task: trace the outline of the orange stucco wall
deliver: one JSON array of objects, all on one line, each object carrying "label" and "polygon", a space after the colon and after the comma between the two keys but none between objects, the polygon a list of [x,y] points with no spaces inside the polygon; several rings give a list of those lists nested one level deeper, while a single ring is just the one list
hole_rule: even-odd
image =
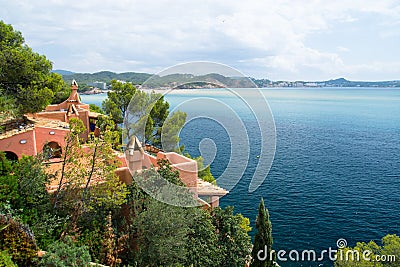
[{"label": "orange stucco wall", "polygon": [[[15,153],[20,159],[24,155],[30,156],[35,155],[42,152],[44,145],[49,142],[54,142],[58,143],[61,147],[65,146],[65,137],[69,130],[60,128],[36,127],[36,128],[19,133],[6,138],[0,139],[0,151],[9,151]],[[21,143],[21,140],[26,140],[26,143]],[[50,132],[53,133],[55,134],[50,134]]]},{"label": "orange stucco wall", "polygon": [[128,168],[126,167],[120,167],[115,170],[115,174],[119,177],[120,181],[124,182],[125,184],[130,185],[132,184],[132,176]]},{"label": "orange stucco wall", "polygon": [[[73,82],[71,87],[72,91],[68,99],[60,104],[48,106],[45,111],[33,114],[34,117],[56,121],[55,127],[36,126],[32,129],[14,132],[11,136],[0,139],[0,151],[8,151],[16,154],[20,158],[24,155],[36,155],[42,152],[45,144],[51,142],[57,142],[63,149],[65,146],[65,138],[70,130],[58,126],[57,121],[62,122],[69,122],[71,118],[80,118],[87,130],[80,137],[86,141],[90,130],[89,117],[89,105],[80,102],[79,96],[77,90],[78,88],[76,82]],[[197,183],[198,173],[196,161],[173,152],[166,153],[159,151],[156,156],[145,153],[136,150],[132,155],[127,154],[128,161],[121,155],[116,156],[121,163],[121,167],[115,171],[122,181],[128,184],[132,183],[132,177],[130,173],[129,168],[139,171],[145,168],[158,167],[157,160],[163,158],[168,159],[174,169],[179,171],[179,175],[182,181],[194,192],[197,198]],[[218,205],[219,198],[214,196],[211,200],[213,206]],[[69,106],[73,111],[70,115],[67,111]]]},{"label": "orange stucco wall", "polygon": [[[0,139],[0,150],[3,151],[9,151],[14,153],[20,158],[24,155],[36,155],[37,153],[35,142],[35,133],[34,129],[32,129],[27,131],[16,134],[7,138]],[[26,143],[22,144],[21,143],[22,140],[26,140]]]},{"label": "orange stucco wall", "polygon": [[83,123],[86,129],[86,131],[80,136],[82,139],[87,140],[87,135],[88,137],[90,127],[89,122],[89,110],[80,110],[76,116],[76,114],[72,114],[68,116],[66,111],[60,111],[42,112],[36,113],[34,116],[37,118],[49,119],[64,122],[68,122],[72,118],[79,118]]},{"label": "orange stucco wall", "polygon": [[68,134],[69,130],[67,129],[59,129],[43,127],[37,127],[36,129],[35,127],[36,147],[36,152],[41,153],[45,144],[51,142],[55,142],[59,144],[62,148],[66,145],[65,142],[65,136]]},{"label": "orange stucco wall", "polygon": [[56,120],[60,121],[65,122],[67,121],[66,116],[66,112],[59,111],[55,111],[53,112],[41,112],[34,114],[34,117],[39,118],[47,119]]}]

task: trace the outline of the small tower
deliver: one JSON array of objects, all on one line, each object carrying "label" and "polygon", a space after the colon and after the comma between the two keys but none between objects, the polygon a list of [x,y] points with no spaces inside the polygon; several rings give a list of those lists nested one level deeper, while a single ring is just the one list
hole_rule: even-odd
[{"label": "small tower", "polygon": [[71,93],[68,99],[67,98],[67,102],[72,102],[77,104],[81,104],[81,103],[78,92],[78,85],[76,81],[74,80],[72,80],[71,87]]},{"label": "small tower", "polygon": [[78,89],[78,85],[75,79],[73,79],[71,83],[71,89],[74,89],[72,90],[76,89],[77,90]]},{"label": "small tower", "polygon": [[129,167],[131,171],[135,171],[143,169],[142,168],[144,156],[144,151],[142,147],[142,145],[138,138],[136,136],[132,136],[128,144],[126,152],[126,157],[128,160]]}]

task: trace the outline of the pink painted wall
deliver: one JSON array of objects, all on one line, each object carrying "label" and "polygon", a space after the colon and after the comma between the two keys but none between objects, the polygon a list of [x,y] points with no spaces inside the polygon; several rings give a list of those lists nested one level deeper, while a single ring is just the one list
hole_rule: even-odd
[{"label": "pink painted wall", "polygon": [[143,167],[144,165],[146,168],[150,168],[152,166],[157,166],[157,158],[154,156],[147,154],[145,154],[144,163]]},{"label": "pink painted wall", "polygon": [[184,156],[176,153],[174,152],[158,152],[157,154],[157,158],[164,158],[168,159],[172,164],[172,162],[175,164],[181,163],[192,162],[196,163],[195,161]]},{"label": "pink painted wall", "polygon": [[[172,168],[179,171],[179,176],[184,183],[195,192],[196,195],[198,173],[197,166],[197,162],[182,155],[172,152],[165,153],[163,152],[158,152],[156,157],[146,153],[144,153],[140,159],[136,156],[131,156],[127,154],[127,159],[131,161],[130,165],[134,170],[139,170],[143,168],[158,167],[157,160],[165,158],[168,159],[171,164]],[[121,157],[119,160],[122,162],[124,161]],[[139,153],[139,151],[136,152]]]},{"label": "pink painted wall", "polygon": [[[197,179],[198,177],[197,162],[182,155],[172,152],[164,153],[166,152],[160,152],[158,153],[157,154],[157,159],[165,158],[169,160],[173,168],[179,171],[180,177],[183,182],[190,188],[194,190],[197,189]],[[197,196],[197,192],[195,192],[196,194]]]},{"label": "pink painted wall", "polygon": [[217,196],[211,196],[211,203],[209,203],[211,207],[218,207],[219,205],[219,198],[221,197]]}]

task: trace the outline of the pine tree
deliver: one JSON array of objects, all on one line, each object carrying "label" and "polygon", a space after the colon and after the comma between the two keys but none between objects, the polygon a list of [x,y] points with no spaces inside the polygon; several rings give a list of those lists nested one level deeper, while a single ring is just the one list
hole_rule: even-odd
[{"label": "pine tree", "polygon": [[253,249],[251,254],[253,260],[250,266],[253,267],[270,267],[274,266],[275,255],[271,254],[273,241],[272,234],[272,225],[270,220],[269,215],[268,209],[265,208],[263,198],[261,198],[258,214],[256,221],[256,226],[257,232],[255,236]]}]

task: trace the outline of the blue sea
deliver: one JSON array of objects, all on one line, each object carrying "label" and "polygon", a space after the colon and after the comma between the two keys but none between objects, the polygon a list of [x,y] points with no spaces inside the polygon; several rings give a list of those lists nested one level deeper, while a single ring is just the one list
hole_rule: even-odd
[{"label": "blue sea", "polygon": [[[317,253],[330,247],[337,249],[336,241],[341,238],[346,239],[349,246],[353,246],[359,241],[367,242],[371,240],[378,242],[387,234],[400,234],[400,90],[384,88],[319,88],[315,89],[303,88],[295,89],[277,88],[259,89],[269,104],[276,125],[276,152],[272,166],[264,183],[254,192],[250,193],[248,189],[251,178],[257,166],[261,149],[260,134],[256,119],[249,108],[236,96],[223,89],[173,91],[165,96],[172,109],[176,107],[188,113],[197,113],[206,110],[219,116],[233,116],[228,112],[219,110],[219,106],[229,106],[243,123],[247,131],[250,154],[248,162],[235,162],[235,158],[230,157],[233,147],[230,143],[230,133],[222,123],[201,116],[188,122],[180,133],[181,142],[189,153],[195,156],[200,154],[199,143],[203,140],[213,140],[216,148],[215,157],[211,164],[211,171],[217,179],[222,174],[230,162],[234,165],[247,164],[244,175],[228,195],[222,198],[220,202],[221,206],[234,205],[236,211],[249,218],[254,225],[260,198],[263,197],[271,217],[275,250],[315,250]],[[333,264],[325,258],[325,262],[280,262],[281,266],[329,266]],[[106,95],[82,96],[82,102],[100,104]],[[210,99],[207,102],[190,103],[194,99]]]}]

